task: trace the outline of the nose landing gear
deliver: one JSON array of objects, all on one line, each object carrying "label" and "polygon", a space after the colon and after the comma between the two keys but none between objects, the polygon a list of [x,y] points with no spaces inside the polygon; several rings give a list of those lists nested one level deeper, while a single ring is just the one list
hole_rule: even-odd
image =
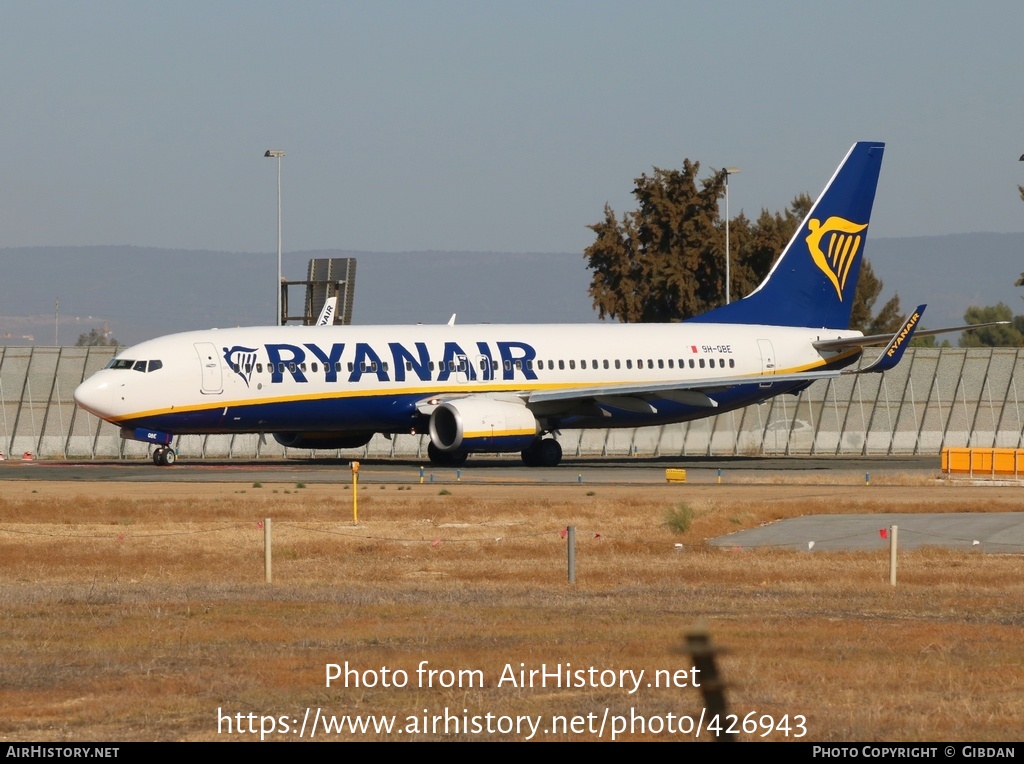
[{"label": "nose landing gear", "polygon": [[153,461],[156,466],[169,466],[174,464],[176,460],[176,453],[170,446],[160,446],[153,453]]}]

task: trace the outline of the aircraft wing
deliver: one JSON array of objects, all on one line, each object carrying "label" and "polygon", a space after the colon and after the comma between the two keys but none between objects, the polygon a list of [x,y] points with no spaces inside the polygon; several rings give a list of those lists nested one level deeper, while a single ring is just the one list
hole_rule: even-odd
[{"label": "aircraft wing", "polygon": [[[888,343],[878,358],[871,364],[860,369],[820,369],[788,374],[773,374],[723,377],[688,381],[682,380],[669,382],[573,388],[535,392],[523,395],[527,404],[588,399],[629,410],[639,404],[651,407],[646,398],[663,398],[690,405],[717,407],[718,403],[709,396],[716,391],[739,385],[758,384],[762,385],[810,382],[848,374],[875,373],[886,371],[897,365],[910,342],[926,306],[921,305],[906,318],[897,332],[887,337]],[[840,349],[836,344],[828,349]],[[823,343],[814,343],[817,349]]]},{"label": "aircraft wing", "polygon": [[742,376],[729,376],[689,381],[683,380],[655,383],[582,387],[540,391],[523,394],[528,404],[547,402],[621,397],[636,397],[645,396],[666,398],[689,404],[716,407],[717,403],[708,396],[712,393],[739,385],[801,382],[833,378],[849,371],[833,369],[789,374]]}]

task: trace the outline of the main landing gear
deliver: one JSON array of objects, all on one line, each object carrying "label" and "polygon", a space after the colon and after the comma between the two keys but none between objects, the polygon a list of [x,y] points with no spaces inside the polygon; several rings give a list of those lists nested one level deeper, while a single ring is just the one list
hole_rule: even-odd
[{"label": "main landing gear", "polygon": [[[552,438],[534,440],[530,446],[521,452],[522,459],[525,465],[531,467],[555,467],[560,463],[562,456],[562,449],[558,441]],[[466,462],[468,453],[464,451],[443,451],[430,442],[427,447],[427,454],[431,464],[441,467],[460,467]]]},{"label": "main landing gear", "polygon": [[174,464],[176,460],[176,454],[172,447],[166,446],[160,446],[154,451],[152,456],[154,464],[158,466],[169,466]]},{"label": "main landing gear", "polygon": [[522,459],[525,465],[531,467],[554,467],[558,465],[562,457],[562,450],[558,441],[551,438],[535,440],[530,446],[521,452]]}]

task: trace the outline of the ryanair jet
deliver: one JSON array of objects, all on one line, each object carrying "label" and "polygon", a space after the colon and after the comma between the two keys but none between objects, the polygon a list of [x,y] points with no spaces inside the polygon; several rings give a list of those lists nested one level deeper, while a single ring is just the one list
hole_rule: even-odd
[{"label": "ryanair jet", "polygon": [[[349,449],[363,447],[375,435],[429,433],[428,457],[437,465],[461,465],[470,453],[520,452],[527,466],[556,466],[562,455],[559,443],[549,435],[562,429],[658,426],[705,417],[802,390],[816,380],[848,373],[882,372],[898,363],[917,326],[925,306],[917,308],[894,336],[864,336],[848,327],[884,147],[884,143],[855,143],[762,284],[747,297],[690,320],[673,324],[495,325],[265,327],[206,330],[165,336],[126,349],[74,391],[78,406],[120,427],[122,437],[155,444],[154,463],[174,463],[173,436],[185,434],[269,433],[283,446],[307,449]],[[855,372],[851,370],[866,345],[888,345],[876,362]]]}]

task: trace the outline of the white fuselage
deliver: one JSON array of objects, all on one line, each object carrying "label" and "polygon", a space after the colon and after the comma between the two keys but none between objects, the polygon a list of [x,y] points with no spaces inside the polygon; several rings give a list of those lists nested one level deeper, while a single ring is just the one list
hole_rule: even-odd
[{"label": "white fuselage", "polygon": [[[563,389],[582,391],[685,381],[690,388],[695,382],[794,373],[823,367],[830,360],[812,348],[812,341],[853,336],[857,332],[757,325],[681,323],[675,324],[360,326],[234,328],[182,333],[144,342],[120,352],[110,366],[84,381],[74,395],[80,405],[105,420],[127,427],[152,427],[175,433],[322,431],[408,432],[415,427],[424,400],[465,396],[508,396]],[[662,423],[713,414],[785,391],[762,383],[724,390],[718,408],[702,411],[676,405],[655,405],[656,412],[601,412],[598,423],[604,427]],[[548,405],[537,418],[554,418],[560,426],[588,426],[593,417]]]}]

